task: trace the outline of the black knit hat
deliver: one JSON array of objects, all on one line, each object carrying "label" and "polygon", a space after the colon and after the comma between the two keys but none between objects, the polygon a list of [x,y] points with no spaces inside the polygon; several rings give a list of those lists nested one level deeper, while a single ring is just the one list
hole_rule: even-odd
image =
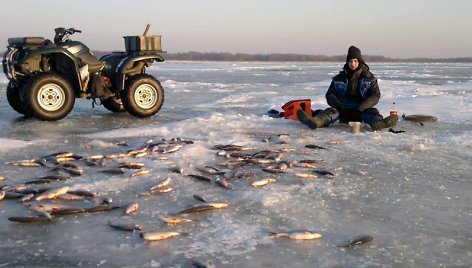
[{"label": "black knit hat", "polygon": [[361,50],[358,48],[354,46],[350,46],[348,50],[348,53],[346,58],[346,62],[349,62],[350,60],[355,58],[358,59],[359,62],[363,62],[362,56],[361,54]]}]

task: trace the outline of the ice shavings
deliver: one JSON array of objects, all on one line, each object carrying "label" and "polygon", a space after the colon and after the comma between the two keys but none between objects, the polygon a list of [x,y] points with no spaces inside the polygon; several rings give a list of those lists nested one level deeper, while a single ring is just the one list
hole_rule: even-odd
[{"label": "ice shavings", "polygon": [[27,141],[14,139],[0,138],[0,151],[7,151],[13,149],[26,147],[37,143],[39,141]]}]

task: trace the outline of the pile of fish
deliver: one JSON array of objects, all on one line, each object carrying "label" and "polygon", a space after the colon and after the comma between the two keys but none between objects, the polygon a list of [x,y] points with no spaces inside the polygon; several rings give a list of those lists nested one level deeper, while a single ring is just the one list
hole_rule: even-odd
[{"label": "pile of fish", "polygon": [[[35,167],[48,169],[48,174],[17,185],[0,185],[0,199],[18,199],[32,214],[28,216],[12,216],[8,220],[23,223],[50,222],[66,215],[122,210],[124,216],[139,212],[139,200],[128,204],[117,205],[112,202],[112,198],[105,196],[98,197],[95,193],[82,189],[75,189],[70,184],[72,178],[78,178],[84,174],[84,170],[89,167],[99,167],[98,172],[132,177],[148,175],[153,171],[135,160],[140,158],[159,155],[158,159],[167,160],[165,155],[177,152],[185,146],[193,144],[195,141],[173,138],[169,140],[161,139],[156,142],[150,140],[137,148],[111,154],[99,154],[83,156],[68,152],[55,153],[33,159],[7,162],[7,164],[23,167]],[[300,180],[323,178],[333,181],[336,177],[334,172],[318,168],[323,159],[308,159],[284,160],[287,153],[292,157],[297,154],[293,148],[283,148],[258,150],[254,148],[232,144],[219,144],[211,147],[216,153],[218,162],[213,165],[208,165],[187,170],[180,167],[172,167],[168,171],[203,183],[207,183],[230,190],[235,188],[233,181],[244,179],[244,183],[237,183],[238,187],[255,188],[278,182],[281,178]],[[204,197],[195,194],[193,197],[201,203],[183,209],[169,216],[158,217],[162,222],[173,225],[193,221],[182,216],[189,214],[228,208],[231,204],[221,201],[208,202]],[[125,231],[137,231],[141,239],[149,241],[161,240],[187,234],[179,231],[167,231],[145,230],[137,223],[124,223],[117,221],[109,221],[108,225],[112,228]],[[300,240],[320,239],[323,234],[308,230],[293,230],[267,234],[275,238],[281,237]],[[170,185],[172,178],[166,177],[142,192],[138,197],[144,197],[154,194],[164,194],[174,190]],[[372,236],[360,236],[350,240],[339,247],[349,247],[372,241]],[[309,144],[304,147],[308,150],[326,150],[327,148],[313,144]],[[328,144],[340,144],[334,141]],[[45,185],[54,185],[54,187],[45,187]],[[0,181],[5,180],[1,175]]]}]

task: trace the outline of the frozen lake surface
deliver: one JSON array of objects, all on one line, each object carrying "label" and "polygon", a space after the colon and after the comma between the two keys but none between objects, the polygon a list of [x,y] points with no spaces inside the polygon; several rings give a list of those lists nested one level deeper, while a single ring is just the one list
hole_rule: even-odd
[{"label": "frozen lake surface", "polygon": [[[438,117],[438,122],[421,124],[401,120],[394,130],[405,130],[398,135],[387,131],[371,132],[365,125],[361,134],[352,134],[347,127],[337,124],[313,131],[298,122],[268,117],[265,113],[271,109],[281,110],[282,104],[294,99],[311,98],[313,109],[327,107],[324,95],[332,77],[342,68],[341,64],[293,63],[165,62],[154,66],[148,71],[163,83],[165,102],[160,112],[152,118],[136,119],[125,113],[114,115],[101,106],[92,109],[90,100],[78,100],[70,115],[56,123],[23,118],[9,107],[5,95],[7,79],[0,75],[0,176],[4,177],[0,184],[14,187],[50,174],[52,167],[20,167],[7,163],[67,151],[84,157],[119,154],[150,144],[179,138],[188,142],[179,144],[174,152],[157,151],[140,157],[131,156],[104,160],[105,166],[88,166],[83,159],[72,162],[84,170],[82,176],[73,176],[68,180],[28,186],[34,188],[68,186],[73,190],[82,189],[94,193],[96,198],[77,201],[56,200],[47,202],[70,207],[93,207],[106,198],[112,198],[112,205],[122,206],[134,201],[139,204],[139,211],[125,216],[121,210],[54,216],[50,223],[20,223],[8,221],[9,217],[35,215],[26,202],[10,199],[0,200],[0,267],[30,266],[191,267],[193,262],[219,267],[454,267],[472,265],[472,184],[471,180],[472,138],[472,64],[370,64],[371,70],[378,77],[382,96],[377,108],[386,116],[392,102],[396,102],[400,114],[428,114]],[[301,178],[299,173],[315,175],[312,170],[301,165],[288,168],[285,173],[269,173],[262,170],[270,164],[249,164],[238,167],[228,166],[236,157],[219,156],[215,146],[230,144],[251,148],[237,153],[253,154],[270,150],[281,161],[322,160],[314,164],[316,169],[333,172],[336,177]],[[229,207],[179,216],[191,221],[170,226],[160,220],[192,206],[205,204],[192,197],[196,193],[211,202],[226,202]],[[127,232],[108,227],[108,221],[139,224],[143,231],[174,231],[184,234],[152,243],[139,238],[139,231]],[[269,237],[270,232],[283,232],[301,229],[317,231],[323,236],[312,241]],[[118,168],[120,162],[142,163],[150,173],[131,177],[136,170],[125,169],[123,174],[108,174],[100,171]],[[370,235],[374,239],[366,244],[346,249],[336,247],[358,235]],[[145,194],[151,186],[169,176],[171,192]],[[257,188],[251,187],[252,182],[272,177],[276,182]],[[204,173],[205,166],[222,168],[225,174],[213,175]],[[232,189],[226,189],[215,183],[218,178],[227,180]],[[211,178],[212,182],[200,181],[187,174],[197,174]],[[316,150],[304,146],[313,143],[325,148]],[[183,174],[174,172],[174,168],[183,168]]]}]

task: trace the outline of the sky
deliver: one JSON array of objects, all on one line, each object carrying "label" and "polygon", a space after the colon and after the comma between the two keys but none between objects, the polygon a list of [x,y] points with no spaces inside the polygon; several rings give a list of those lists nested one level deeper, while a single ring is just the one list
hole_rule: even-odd
[{"label": "sky", "polygon": [[60,0],[6,0],[0,7],[1,12],[0,19],[0,45],[6,47],[8,37],[33,36],[42,36],[53,40],[55,27],[72,27],[84,31],[71,39],[83,41],[91,50],[124,50],[123,36],[143,34],[146,24],[152,24],[148,34],[162,35],[162,46],[165,51],[172,53],[193,51],[259,54],[274,53],[288,53],[322,55],[345,55],[350,44],[359,47],[364,55],[380,55],[396,58],[411,58],[415,57],[438,58],[472,57],[472,0],[397,0],[393,1],[377,0],[225,0],[84,0],[80,1]]}]

